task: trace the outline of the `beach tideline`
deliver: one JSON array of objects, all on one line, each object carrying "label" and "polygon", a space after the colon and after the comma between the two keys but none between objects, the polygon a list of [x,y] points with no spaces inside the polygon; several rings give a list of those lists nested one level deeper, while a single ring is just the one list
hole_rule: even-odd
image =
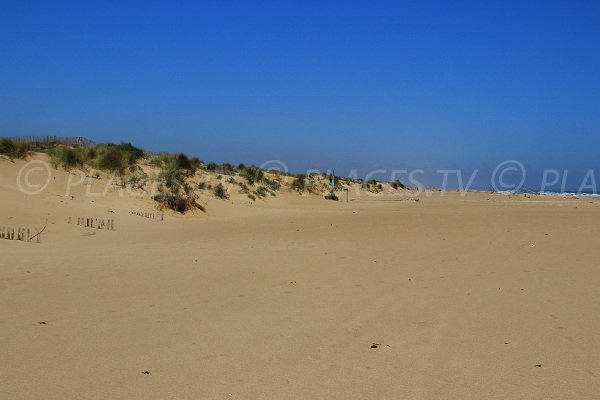
[{"label": "beach tideline", "polygon": [[[252,205],[211,199],[207,214],[182,217],[169,213],[163,222],[130,214],[132,210],[154,210],[152,200],[109,193],[105,196],[88,197],[83,186],[74,188],[70,198],[63,194],[69,173],[56,170],[49,189],[38,195],[25,195],[16,188],[15,175],[23,162],[0,162],[1,223],[35,227],[48,224],[41,243],[0,240],[0,397],[8,399],[320,399],[594,399],[600,392],[600,224],[600,201],[594,198],[526,197],[484,193],[419,195],[419,201],[382,201],[380,197],[355,196],[347,203],[287,192]],[[68,222],[69,216],[109,217],[115,220],[115,231],[92,229]]]}]

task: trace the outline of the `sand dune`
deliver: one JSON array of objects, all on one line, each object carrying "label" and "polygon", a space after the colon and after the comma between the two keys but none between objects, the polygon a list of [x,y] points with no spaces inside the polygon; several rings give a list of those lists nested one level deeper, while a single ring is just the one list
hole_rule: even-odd
[{"label": "sand dune", "polygon": [[[0,225],[38,228],[48,223],[40,244],[0,240],[0,344],[2,349],[0,395],[7,399],[472,399],[594,399],[600,392],[600,278],[599,266],[600,201],[593,199],[529,198],[480,193],[419,195],[419,201],[405,201],[415,195],[396,197],[353,196],[348,204],[289,192],[252,204],[241,197],[228,200],[206,199],[208,212],[185,216],[167,213],[164,222],[131,215],[132,210],[156,212],[155,203],[146,196],[119,195],[116,189],[97,197],[86,196],[84,185],[65,195],[69,173],[55,170],[48,188],[37,196],[20,193],[15,178],[24,162],[0,160]],[[116,231],[85,228],[73,223],[78,216],[115,219]],[[100,191],[106,181],[100,179],[92,188]]]}]

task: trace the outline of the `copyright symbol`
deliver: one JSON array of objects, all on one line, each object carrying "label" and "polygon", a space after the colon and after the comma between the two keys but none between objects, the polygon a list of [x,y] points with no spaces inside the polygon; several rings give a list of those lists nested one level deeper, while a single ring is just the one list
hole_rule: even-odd
[{"label": "copyright symbol", "polygon": [[275,171],[283,173],[288,173],[288,169],[287,165],[283,162],[279,160],[269,160],[260,165],[260,169],[267,171]]},{"label": "copyright symbol", "polygon": [[260,165],[255,174],[254,181],[260,181],[259,176],[262,176],[262,171],[274,171],[285,174],[288,172],[288,168],[286,164],[279,160],[269,160]]},{"label": "copyright symbol", "polygon": [[526,178],[526,171],[524,165],[520,162],[516,160],[508,160],[499,164],[494,170],[492,176],[492,186],[496,192],[509,191],[518,192],[522,187]]},{"label": "copyright symbol", "polygon": [[52,175],[51,169],[48,163],[40,160],[34,160],[25,164],[19,171],[17,177],[17,186],[21,192],[30,195],[35,195],[41,193],[49,185]]}]

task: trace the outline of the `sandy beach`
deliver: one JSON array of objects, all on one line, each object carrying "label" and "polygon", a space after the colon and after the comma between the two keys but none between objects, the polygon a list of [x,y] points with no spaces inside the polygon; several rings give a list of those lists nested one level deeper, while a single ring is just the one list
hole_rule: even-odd
[{"label": "sandy beach", "polygon": [[[379,197],[350,194],[350,202],[333,202],[289,192],[250,205],[241,200],[209,201],[207,214],[180,216],[166,212],[164,221],[131,215],[132,210],[156,212],[152,200],[120,195],[114,190],[101,197],[86,196],[83,185],[64,196],[69,173],[56,170],[47,190],[37,196],[20,193],[14,178],[25,161],[0,161],[1,226],[41,227],[48,221],[40,243],[0,240],[0,345],[2,349],[0,396],[7,399],[549,399],[595,399],[600,391],[600,276],[598,269],[600,201],[592,198],[530,197],[483,193],[444,193]],[[115,219],[115,231],[86,228],[74,223],[78,216]]]}]

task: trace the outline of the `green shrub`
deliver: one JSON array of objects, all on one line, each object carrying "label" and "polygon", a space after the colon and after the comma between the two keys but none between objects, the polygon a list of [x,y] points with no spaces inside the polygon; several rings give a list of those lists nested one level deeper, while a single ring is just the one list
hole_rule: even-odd
[{"label": "green shrub", "polygon": [[220,168],[220,172],[225,175],[235,175],[235,167],[229,163],[223,163]]},{"label": "green shrub", "polygon": [[254,184],[262,181],[264,177],[264,173],[263,172],[260,168],[255,166],[250,166],[252,167],[247,167],[240,171],[240,173],[239,173],[241,177],[245,178],[250,185],[254,185]]},{"label": "green shrub", "polygon": [[401,189],[406,189],[406,186],[399,180],[397,180],[391,183],[391,187],[396,190]]},{"label": "green shrub", "polygon": [[145,152],[140,148],[135,147],[131,143],[127,142],[122,142],[118,145],[112,144],[105,145],[110,147],[114,147],[126,158],[129,165],[135,165],[139,159],[145,156]]},{"label": "green shrub", "polygon": [[176,161],[175,168],[179,170],[183,169],[184,170],[191,171],[193,170],[193,166],[191,161],[185,154],[181,153],[179,153],[176,157]]},{"label": "green shrub", "polygon": [[49,148],[48,153],[51,158],[52,162],[56,167],[61,166],[65,169],[68,170],[75,168],[82,167],[89,161],[89,150],[85,148],[75,148],[60,146]]},{"label": "green shrub", "polygon": [[143,172],[139,174],[134,174],[130,175],[128,179],[127,184],[135,188],[135,187],[142,188],[144,184],[147,177],[147,175]]},{"label": "green shrub", "polygon": [[337,200],[339,200],[338,196],[333,192],[329,192],[324,198],[327,200],[339,201]]},{"label": "green shrub", "polygon": [[108,145],[100,149],[97,164],[99,169],[112,172],[117,172],[121,173],[125,172],[129,164],[128,165],[127,155],[121,151],[115,146]]},{"label": "green shrub", "polygon": [[208,186],[207,182],[206,182],[202,181],[204,182],[199,182],[197,185],[198,189],[203,190],[207,189],[208,187]]},{"label": "green shrub", "polygon": [[300,175],[292,182],[291,187],[292,189],[297,191],[300,192],[304,192],[306,188],[306,180],[304,176]]},{"label": "green shrub", "polygon": [[11,159],[15,158],[22,159],[26,159],[31,152],[31,148],[29,144],[24,142],[15,142],[7,138],[0,139],[0,154],[7,156]]},{"label": "green shrub", "polygon": [[159,188],[160,193],[157,194],[153,199],[160,203],[161,207],[171,209],[181,213],[184,213],[189,210],[198,209],[205,211],[204,207],[196,201],[197,197],[192,186],[184,182],[178,182],[178,184],[174,185],[169,188],[161,185]]},{"label": "green shrub", "polygon": [[156,167],[162,167],[169,163],[173,158],[173,155],[168,153],[158,153],[160,154],[153,155],[149,160],[149,164]]},{"label": "green shrub", "polygon": [[249,193],[249,189],[248,187],[245,183],[241,182],[239,182],[238,185],[240,186],[239,193],[243,194],[247,194]]},{"label": "green shrub", "polygon": [[109,144],[99,145],[93,148],[77,147],[70,147],[57,145],[46,150],[56,166],[62,166],[66,169],[89,166],[106,171],[122,173],[128,171],[134,171],[137,166],[137,161],[144,156],[144,151],[136,147],[129,143],[123,143],[119,144]]},{"label": "green shrub", "polygon": [[160,203],[164,207],[174,210],[183,214],[189,209],[190,209],[188,201],[185,197],[178,193],[162,192],[164,193],[158,193],[155,197],[154,195],[154,200]]},{"label": "green shrub", "polygon": [[275,191],[279,190],[281,185],[279,181],[273,180],[270,179],[265,176],[264,175],[262,181],[267,188],[271,191]]},{"label": "green shrub", "polygon": [[220,182],[214,189],[214,194],[217,198],[224,199],[228,199],[229,196],[226,189],[225,188]]},{"label": "green shrub", "polygon": [[268,193],[268,192],[267,188],[263,186],[259,186],[254,192],[255,195],[259,197],[266,197]]},{"label": "green shrub", "polygon": [[191,160],[192,167],[196,170],[196,169],[200,169],[204,167],[205,166],[203,161],[196,157],[193,157]]}]

